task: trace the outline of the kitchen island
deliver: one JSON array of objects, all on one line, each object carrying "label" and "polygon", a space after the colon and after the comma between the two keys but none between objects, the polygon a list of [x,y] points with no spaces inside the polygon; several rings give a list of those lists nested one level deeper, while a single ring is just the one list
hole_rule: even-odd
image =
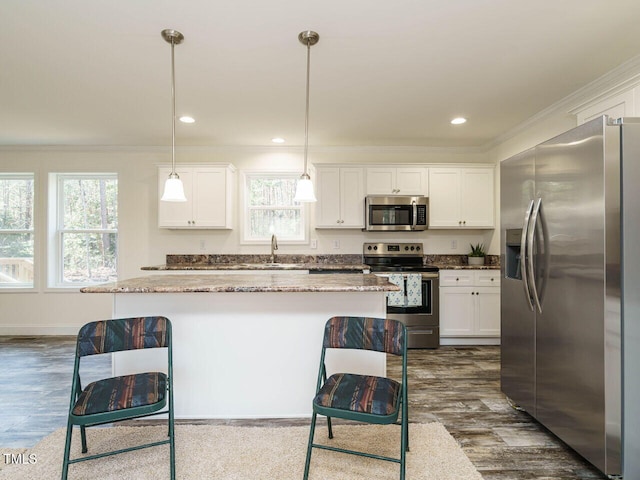
[{"label": "kitchen island", "polygon": [[[399,289],[385,279],[369,274],[311,274],[255,274],[217,274],[153,275],[83,288],[84,293],[107,293],[113,295],[113,318],[136,316],[163,315],[170,319],[173,325],[175,410],[177,418],[268,418],[309,416],[317,378],[324,324],[331,316],[344,315],[386,317],[386,293]],[[377,352],[333,351],[327,361],[328,374],[345,365],[355,372],[378,375],[386,374],[386,356]],[[161,368],[164,352],[150,350],[143,353],[146,358],[141,362],[134,355],[141,352],[121,352],[113,356],[113,375],[124,375],[135,371]]]}]

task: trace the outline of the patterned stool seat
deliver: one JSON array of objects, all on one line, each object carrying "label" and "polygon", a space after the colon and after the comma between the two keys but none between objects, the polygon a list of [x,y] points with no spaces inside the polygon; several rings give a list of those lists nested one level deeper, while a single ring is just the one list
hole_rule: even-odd
[{"label": "patterned stool seat", "polygon": [[108,378],[91,383],[83,390],[73,408],[72,414],[76,416],[89,415],[151,405],[164,401],[166,390],[167,376],[160,372],[149,372],[145,373]]},{"label": "patterned stool seat", "polygon": [[314,404],[320,407],[333,408],[355,412],[380,415],[392,415],[397,411],[401,386],[398,382],[388,378],[353,374],[341,373],[330,376],[324,384],[314,399]]}]

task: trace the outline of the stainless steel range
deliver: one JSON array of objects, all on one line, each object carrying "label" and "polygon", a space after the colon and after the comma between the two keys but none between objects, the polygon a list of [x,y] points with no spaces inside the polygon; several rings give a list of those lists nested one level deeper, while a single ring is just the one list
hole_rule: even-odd
[{"label": "stainless steel range", "polygon": [[422,243],[365,243],[363,247],[363,263],[369,265],[372,273],[376,275],[388,277],[390,281],[399,285],[403,291],[394,294],[390,294],[387,299],[387,318],[398,320],[402,321],[408,328],[408,348],[439,348],[439,284],[437,267],[423,264],[424,253]]}]

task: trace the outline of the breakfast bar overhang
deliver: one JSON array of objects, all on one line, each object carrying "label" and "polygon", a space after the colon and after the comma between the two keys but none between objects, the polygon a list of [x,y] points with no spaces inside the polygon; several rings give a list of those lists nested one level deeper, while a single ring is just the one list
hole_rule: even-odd
[{"label": "breakfast bar overhang", "polygon": [[[386,314],[386,293],[399,289],[385,279],[369,274],[319,274],[315,275],[273,274],[241,275],[190,274],[186,275],[154,275],[83,288],[82,293],[113,293],[113,318],[159,315],[169,317],[173,326],[173,362],[176,418],[276,418],[309,416],[317,378],[324,324],[331,316],[367,316],[384,318]],[[363,374],[382,375],[386,374],[386,356],[379,352],[348,351],[333,351],[327,362],[328,375],[340,368]],[[149,350],[143,363],[138,359],[134,362],[129,351],[113,354],[113,376],[129,374],[141,370],[159,370],[164,352]]]}]

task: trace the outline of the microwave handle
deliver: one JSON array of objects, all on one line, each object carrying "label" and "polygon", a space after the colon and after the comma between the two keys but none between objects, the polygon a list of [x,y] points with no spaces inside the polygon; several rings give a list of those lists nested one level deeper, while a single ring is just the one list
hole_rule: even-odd
[{"label": "microwave handle", "polygon": [[413,210],[413,217],[411,229],[414,231],[417,225],[417,206],[416,201],[414,201],[412,202]]}]

